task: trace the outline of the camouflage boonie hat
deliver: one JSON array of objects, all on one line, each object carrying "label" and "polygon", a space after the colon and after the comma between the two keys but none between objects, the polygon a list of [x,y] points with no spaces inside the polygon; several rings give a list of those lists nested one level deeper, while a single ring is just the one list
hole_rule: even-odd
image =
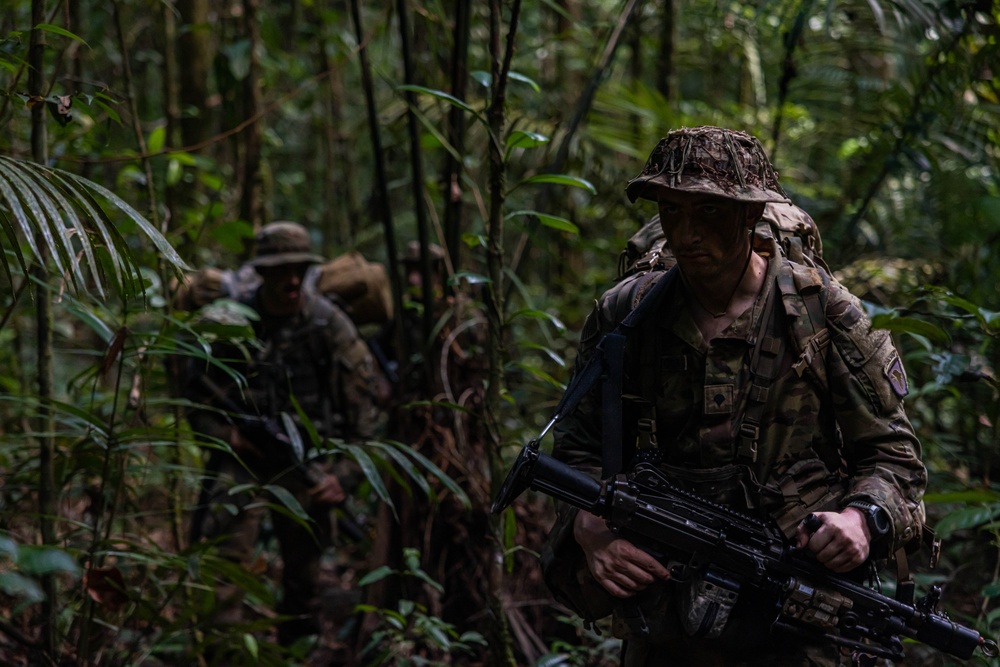
[{"label": "camouflage boonie hat", "polygon": [[626,193],[632,203],[641,198],[656,201],[656,189],[663,188],[714,195],[745,202],[791,202],[778,183],[778,178],[758,139],[744,132],[708,126],[673,130],[656,145],[640,175],[628,182]]},{"label": "camouflage boonie hat", "polygon": [[270,267],[288,264],[296,264],[307,263],[312,264],[325,262],[325,258],[312,252],[311,241],[308,231],[301,224],[285,221],[267,224],[255,235],[256,257],[246,264],[255,267]]}]

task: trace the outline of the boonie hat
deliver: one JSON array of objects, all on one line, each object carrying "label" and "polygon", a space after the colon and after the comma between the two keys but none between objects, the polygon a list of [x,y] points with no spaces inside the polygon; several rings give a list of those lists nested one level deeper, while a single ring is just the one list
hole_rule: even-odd
[{"label": "boonie hat", "polygon": [[632,203],[641,198],[656,201],[656,191],[661,188],[714,195],[745,202],[791,202],[778,183],[778,176],[757,139],[744,132],[708,126],[676,129],[660,140],[650,155],[641,173],[627,184],[626,193]]},{"label": "boonie hat", "polygon": [[254,258],[246,264],[255,267],[266,267],[306,263],[312,264],[325,262],[325,257],[312,252],[310,236],[306,228],[296,222],[280,221],[265,225],[255,236],[256,249]]}]

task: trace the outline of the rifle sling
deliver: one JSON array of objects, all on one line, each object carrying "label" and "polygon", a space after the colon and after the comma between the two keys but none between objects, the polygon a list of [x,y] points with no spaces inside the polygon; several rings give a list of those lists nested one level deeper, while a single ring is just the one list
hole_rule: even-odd
[{"label": "rifle sling", "polygon": [[557,422],[573,411],[579,402],[599,380],[603,379],[602,396],[603,424],[602,428],[603,476],[607,478],[621,471],[623,467],[622,440],[622,398],[624,379],[625,342],[646,316],[657,308],[675,280],[678,270],[674,267],[665,273],[631,312],[609,333],[602,337],[591,356],[581,371],[575,375],[556,408],[552,423]]}]

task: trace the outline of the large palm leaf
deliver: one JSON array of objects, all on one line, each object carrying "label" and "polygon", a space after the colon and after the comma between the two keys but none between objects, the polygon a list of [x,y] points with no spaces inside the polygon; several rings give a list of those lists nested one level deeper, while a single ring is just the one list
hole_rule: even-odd
[{"label": "large palm leaf", "polygon": [[[0,261],[9,280],[12,272],[7,254],[13,255],[23,272],[31,262],[49,258],[57,271],[78,291],[94,290],[104,298],[108,284],[125,296],[137,293],[139,269],[133,250],[105,209],[106,204],[125,214],[153,244],[163,260],[178,270],[189,268],[160,232],[128,203],[103,186],[67,171],[0,156]],[[23,245],[30,254],[26,258]]]}]

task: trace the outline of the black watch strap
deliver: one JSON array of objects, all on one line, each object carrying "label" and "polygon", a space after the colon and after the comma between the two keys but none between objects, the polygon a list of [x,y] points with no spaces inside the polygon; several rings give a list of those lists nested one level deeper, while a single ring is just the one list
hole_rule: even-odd
[{"label": "black watch strap", "polygon": [[855,500],[846,505],[859,510],[864,514],[871,538],[874,541],[883,538],[888,535],[890,528],[890,523],[888,515],[881,507],[873,503],[862,500]]}]

